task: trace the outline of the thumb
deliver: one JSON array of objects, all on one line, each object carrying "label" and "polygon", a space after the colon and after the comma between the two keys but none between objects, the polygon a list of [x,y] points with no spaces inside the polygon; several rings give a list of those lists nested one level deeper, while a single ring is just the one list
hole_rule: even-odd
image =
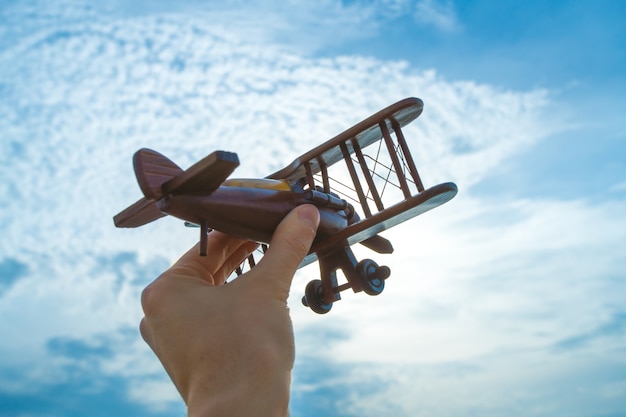
[{"label": "thumb", "polygon": [[306,204],[297,207],[288,214],[279,225],[275,231],[266,254],[254,270],[260,273],[264,280],[270,280],[274,285],[270,287],[284,289],[286,298],[294,275],[299,265],[307,254],[315,237],[320,220],[319,210],[313,205]]}]

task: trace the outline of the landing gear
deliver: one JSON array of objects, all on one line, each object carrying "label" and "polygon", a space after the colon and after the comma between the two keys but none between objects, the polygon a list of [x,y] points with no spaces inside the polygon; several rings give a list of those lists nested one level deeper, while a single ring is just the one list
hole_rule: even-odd
[{"label": "landing gear", "polygon": [[307,285],[305,290],[305,294],[302,300],[303,305],[309,307],[315,312],[319,314],[324,314],[330,311],[332,307],[332,303],[325,303],[324,298],[322,284],[322,280],[311,280]]},{"label": "landing gear", "polygon": [[385,281],[390,275],[390,269],[385,266],[378,266],[377,263],[370,259],[366,259],[359,262],[356,267],[356,271],[361,289],[367,294],[373,296],[380,294],[383,290],[385,285]]},{"label": "landing gear", "polygon": [[[347,244],[342,250],[333,252],[324,256],[319,257],[321,280],[312,280],[306,287],[302,303],[318,314],[325,314],[332,308],[332,304],[341,299],[340,292],[350,288],[355,292],[363,291],[369,295],[378,295],[383,291],[386,279],[390,276],[390,269],[385,266],[380,266],[370,259],[364,259],[358,263],[352,251]],[[348,282],[341,285],[338,284],[336,270],[342,270]]]}]

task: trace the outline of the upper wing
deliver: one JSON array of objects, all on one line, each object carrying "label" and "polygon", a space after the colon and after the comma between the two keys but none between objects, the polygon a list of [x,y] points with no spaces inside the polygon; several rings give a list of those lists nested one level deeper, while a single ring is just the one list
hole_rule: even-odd
[{"label": "upper wing", "polygon": [[307,176],[307,171],[314,175],[344,158],[340,145],[345,144],[350,155],[355,152],[351,139],[355,139],[358,147],[362,149],[378,141],[383,135],[380,124],[384,122],[388,129],[392,128],[392,123],[402,127],[414,120],[420,115],[423,109],[423,101],[417,98],[406,98],[380,111],[326,142],[299,157],[286,167],[268,176],[273,179],[284,179],[292,182],[296,182]]},{"label": "upper wing", "polygon": [[302,183],[305,188],[320,189],[327,193],[335,194],[360,208],[359,213],[362,217],[368,218],[389,206],[423,191],[424,187],[401,129],[420,115],[423,108],[423,102],[416,98],[408,98],[392,105],[361,122],[332,139],[299,157],[287,167],[269,176],[269,178],[284,179],[293,184]]}]

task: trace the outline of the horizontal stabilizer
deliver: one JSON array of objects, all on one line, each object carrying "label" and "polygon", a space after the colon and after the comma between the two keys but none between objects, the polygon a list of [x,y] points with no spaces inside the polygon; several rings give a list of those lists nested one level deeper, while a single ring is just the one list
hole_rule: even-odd
[{"label": "horizontal stabilizer", "polygon": [[163,195],[172,193],[175,194],[209,194],[215,190],[223,183],[239,164],[237,154],[224,151],[215,151],[189,168],[161,186]]},{"label": "horizontal stabilizer", "polygon": [[373,236],[360,242],[364,246],[378,253],[385,254],[389,254],[393,253],[394,249],[390,241],[378,235]]},{"label": "horizontal stabilizer", "polygon": [[131,228],[138,227],[151,222],[165,216],[157,207],[156,202],[143,198],[138,201],[121,212],[114,217],[114,223],[116,227],[125,228]]}]

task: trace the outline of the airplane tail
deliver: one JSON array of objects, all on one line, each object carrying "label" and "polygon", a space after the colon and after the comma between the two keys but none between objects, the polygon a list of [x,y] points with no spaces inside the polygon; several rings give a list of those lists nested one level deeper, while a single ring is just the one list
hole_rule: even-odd
[{"label": "airplane tail", "polygon": [[168,194],[191,194],[200,193],[208,195],[217,189],[220,185],[234,170],[239,164],[237,154],[223,151],[216,151],[184,171],[176,164],[158,152],[144,148],[136,152],[133,158],[134,171],[144,197],[115,216],[113,221],[117,227],[137,227],[151,222],[165,216],[157,207],[156,201]]}]

